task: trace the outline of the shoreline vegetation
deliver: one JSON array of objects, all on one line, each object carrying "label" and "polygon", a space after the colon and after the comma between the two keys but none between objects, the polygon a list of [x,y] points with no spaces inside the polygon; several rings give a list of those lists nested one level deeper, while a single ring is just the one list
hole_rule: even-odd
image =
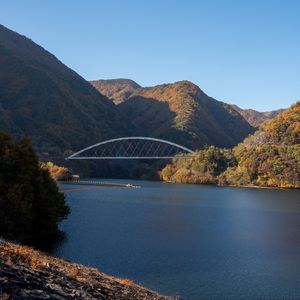
[{"label": "shoreline vegetation", "polygon": [[73,180],[78,180],[80,175],[74,174],[67,168],[63,166],[59,166],[50,161],[48,162],[44,162],[40,163],[40,167],[43,169],[47,170],[52,178],[57,182],[62,182],[66,181],[67,182]]},{"label": "shoreline vegetation", "polygon": [[197,151],[195,155],[190,158],[185,160],[179,159],[175,159],[162,170],[159,177],[164,181],[168,181],[177,183],[206,184],[225,186],[252,187],[285,188],[300,188],[300,102],[297,102],[288,109],[271,120],[264,123],[259,130],[232,149],[224,149],[213,146],[206,147],[204,150]]},{"label": "shoreline vegetation", "polygon": [[0,239],[0,282],[1,290],[0,299],[17,299],[21,300],[30,299],[112,299],[129,300],[134,299],[157,300],[170,300],[174,298],[163,296],[145,288],[135,284],[131,280],[118,278],[104,274],[95,269],[50,256],[26,246],[23,246]]}]

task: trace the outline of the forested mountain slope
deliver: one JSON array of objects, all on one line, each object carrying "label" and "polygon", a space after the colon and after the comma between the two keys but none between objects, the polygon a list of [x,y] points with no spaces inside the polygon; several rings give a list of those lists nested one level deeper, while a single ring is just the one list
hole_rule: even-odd
[{"label": "forested mountain slope", "polygon": [[[113,80],[105,81],[101,80],[92,82],[98,90],[106,95],[115,102],[120,103],[118,106],[122,112],[124,112],[137,128],[140,135],[147,135],[165,138],[193,148],[198,149],[206,145],[215,145],[223,147],[232,147],[242,140],[254,130],[237,111],[228,104],[218,101],[208,96],[196,85],[188,81],[182,81],[171,84],[165,84],[152,87],[143,88],[129,80]],[[123,100],[118,100],[121,93]]]},{"label": "forested mountain slope", "polygon": [[102,95],[88,82],[62,63],[53,55],[27,38],[0,25],[0,130],[9,132],[18,138],[26,134],[30,136],[36,149],[40,153],[47,152],[51,154],[59,154],[68,149],[79,149],[90,144],[109,138],[130,134],[130,125],[122,116],[119,110],[112,102]]}]

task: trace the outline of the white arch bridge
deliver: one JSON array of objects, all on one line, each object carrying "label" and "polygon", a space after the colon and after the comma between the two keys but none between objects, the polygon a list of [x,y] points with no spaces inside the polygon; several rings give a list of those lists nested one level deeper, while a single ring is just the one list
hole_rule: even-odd
[{"label": "white arch bridge", "polygon": [[121,159],[162,159],[183,158],[187,158],[194,154],[195,152],[188,148],[166,140],[148,137],[123,137],[108,140],[94,144],[75,153],[66,158],[69,160],[90,160]]}]

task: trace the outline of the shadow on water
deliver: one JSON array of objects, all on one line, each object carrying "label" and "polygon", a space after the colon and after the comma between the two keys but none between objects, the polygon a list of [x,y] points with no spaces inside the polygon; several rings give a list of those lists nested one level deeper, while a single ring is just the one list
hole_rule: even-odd
[{"label": "shadow on water", "polygon": [[33,247],[38,250],[51,254],[53,254],[54,253],[56,248],[61,244],[62,244],[67,241],[67,235],[64,231],[59,231],[55,234],[46,236],[30,238],[23,241],[24,244],[28,246]]}]

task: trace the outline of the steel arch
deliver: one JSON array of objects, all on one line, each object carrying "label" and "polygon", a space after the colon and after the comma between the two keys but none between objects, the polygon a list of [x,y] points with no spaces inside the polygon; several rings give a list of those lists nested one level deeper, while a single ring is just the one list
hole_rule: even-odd
[{"label": "steel arch", "polygon": [[[169,159],[174,158],[175,156],[103,156],[105,157],[97,156],[77,156],[80,154],[86,151],[102,145],[104,145],[120,141],[137,140],[142,140],[158,142],[172,146],[182,150],[190,154],[194,154],[195,152],[188,148],[178,144],[165,140],[156,138],[148,137],[134,136],[136,137],[126,137],[116,138],[100,142],[89,146],[75,153],[74,153],[65,159],[71,160],[100,159]],[[186,156],[180,155],[182,156],[177,156],[175,157],[177,158],[186,158],[191,156],[184,155]]]}]

